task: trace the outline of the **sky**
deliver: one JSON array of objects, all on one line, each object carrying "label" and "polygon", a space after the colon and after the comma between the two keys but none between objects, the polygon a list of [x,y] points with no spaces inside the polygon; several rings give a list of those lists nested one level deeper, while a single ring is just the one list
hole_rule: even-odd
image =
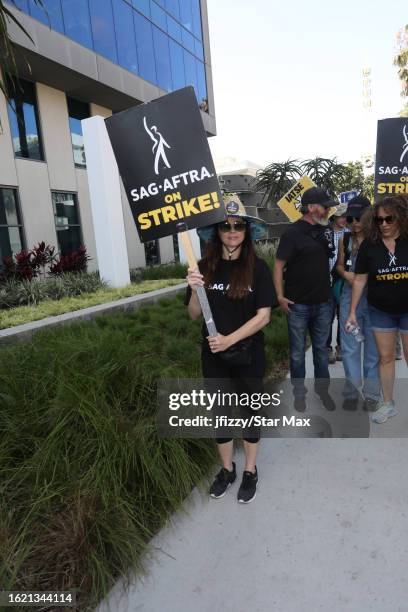
[{"label": "sky", "polygon": [[[214,158],[235,157],[264,165],[289,159],[306,159],[314,157],[336,157],[343,162],[359,160],[362,155],[375,153],[377,119],[398,116],[404,104],[400,94],[400,83],[393,61],[397,48],[396,35],[399,29],[408,23],[408,0],[278,0],[207,0],[217,128],[217,136],[209,139]],[[366,65],[371,68],[372,111],[363,110],[363,69]]]}]

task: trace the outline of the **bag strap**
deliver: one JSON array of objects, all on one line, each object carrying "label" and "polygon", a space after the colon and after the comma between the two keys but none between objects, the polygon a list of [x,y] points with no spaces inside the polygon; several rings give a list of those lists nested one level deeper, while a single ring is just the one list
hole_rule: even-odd
[{"label": "bag strap", "polygon": [[349,271],[350,266],[346,263],[351,255],[351,239],[352,235],[351,232],[346,232],[343,236],[343,244],[345,259],[345,266],[344,264],[345,271]]}]

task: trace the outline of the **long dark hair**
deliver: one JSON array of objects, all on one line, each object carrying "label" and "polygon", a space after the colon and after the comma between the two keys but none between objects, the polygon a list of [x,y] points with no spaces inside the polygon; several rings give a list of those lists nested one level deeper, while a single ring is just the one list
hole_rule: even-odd
[{"label": "long dark hair", "polygon": [[387,196],[375,204],[369,214],[364,216],[364,234],[369,241],[375,243],[381,242],[382,238],[380,228],[375,222],[375,218],[378,214],[380,207],[387,211],[386,212],[395,217],[398,223],[400,236],[405,239],[408,239],[408,196],[403,195]]},{"label": "long dark hair", "polygon": [[[247,224],[244,241],[241,245],[241,250],[237,265],[233,267],[229,281],[229,287],[227,292],[227,296],[233,299],[243,298],[247,296],[252,283],[256,257],[255,252],[250,234],[250,228]],[[222,258],[222,243],[218,233],[218,228],[216,227],[211,241],[207,243],[204,256],[200,263],[200,269],[204,276],[205,285],[207,286],[213,282],[215,271]]]}]

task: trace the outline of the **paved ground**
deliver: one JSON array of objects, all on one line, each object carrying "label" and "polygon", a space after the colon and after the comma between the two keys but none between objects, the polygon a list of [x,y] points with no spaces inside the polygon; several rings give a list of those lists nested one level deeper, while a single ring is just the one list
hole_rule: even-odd
[{"label": "paved ground", "polygon": [[[387,436],[408,435],[407,401],[402,391],[399,400],[400,414],[385,425],[372,425],[370,436],[378,439],[263,439],[258,463],[260,482],[256,499],[249,505],[237,504],[238,479],[223,499],[213,500],[195,489],[185,506],[187,512],[173,517],[171,524],[153,540],[154,555],[145,560],[149,574],[144,580],[132,580],[129,591],[124,595],[120,583],[115,587],[107,601],[98,608],[98,612],[214,612],[314,612],[320,610],[327,612],[408,612],[408,582],[405,574],[408,561],[408,444],[407,439]],[[398,374],[401,378],[408,374],[405,362],[397,362]],[[332,367],[332,377],[344,375],[340,363]],[[242,472],[243,456],[237,456],[237,468]],[[312,375],[310,359],[308,354],[308,375]]]}]

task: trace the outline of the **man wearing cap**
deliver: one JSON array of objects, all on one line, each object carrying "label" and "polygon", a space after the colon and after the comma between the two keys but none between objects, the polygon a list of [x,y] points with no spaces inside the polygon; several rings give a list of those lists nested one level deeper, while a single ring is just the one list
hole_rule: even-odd
[{"label": "man wearing cap", "polygon": [[290,349],[290,379],[305,379],[305,356],[307,331],[309,331],[312,344],[315,379],[329,379],[327,341],[332,318],[333,306],[331,293],[330,258],[334,256],[333,232],[328,226],[328,217],[330,208],[338,204],[324,188],[314,187],[305,191],[301,199],[302,218],[291,225],[281,237],[276,256],[274,271],[274,282],[278,300],[282,310],[287,314]]}]

